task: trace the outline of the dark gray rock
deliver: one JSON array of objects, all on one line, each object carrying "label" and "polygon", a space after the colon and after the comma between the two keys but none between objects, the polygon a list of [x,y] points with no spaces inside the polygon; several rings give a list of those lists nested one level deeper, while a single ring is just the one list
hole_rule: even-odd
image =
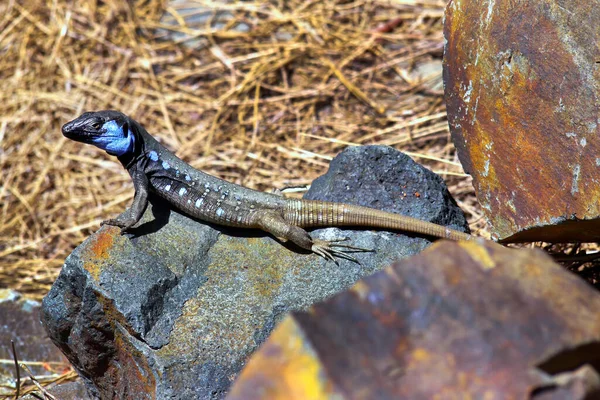
[{"label": "dark gray rock", "polygon": [[347,148],[332,160],[328,172],[314,181],[306,195],[305,199],[345,202],[384,210],[451,227],[458,230],[468,232],[468,224],[463,213],[449,193],[445,184],[440,177],[415,162],[407,155],[387,146],[361,146]]},{"label": "dark gray rock", "polygon": [[373,400],[406,399],[414,400],[453,399],[591,400],[600,398],[600,375],[598,367],[600,359],[600,295],[596,289],[553,261],[549,255],[538,249],[510,249],[482,238],[468,243],[444,242],[363,279],[352,288],[304,311],[293,312],[281,322],[257,353],[252,356],[229,392],[227,400],[306,399],[366,399]]},{"label": "dark gray rock", "polygon": [[[49,335],[63,351],[85,380],[93,394],[101,398],[221,399],[250,354],[261,344],[284,315],[292,310],[300,310],[349,287],[360,278],[390,264],[395,260],[420,252],[430,243],[426,238],[386,232],[341,230],[336,228],[321,229],[313,233],[319,238],[349,237],[353,245],[378,250],[374,252],[355,254],[360,264],[341,259],[338,265],[291,246],[279,244],[274,238],[257,231],[226,229],[201,223],[169,209],[168,205],[154,199],[139,226],[126,235],[120,235],[118,229],[105,226],[82,244],[68,257],[59,277],[43,303],[43,320]],[[467,226],[440,179],[399,152],[385,147],[350,148],[333,161],[330,173],[315,183],[308,196],[374,206],[436,221],[453,221],[454,227]]]}]

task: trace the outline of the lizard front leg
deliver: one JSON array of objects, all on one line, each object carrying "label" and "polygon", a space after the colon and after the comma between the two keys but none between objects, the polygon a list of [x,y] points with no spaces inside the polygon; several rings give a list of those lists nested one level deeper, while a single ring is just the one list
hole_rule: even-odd
[{"label": "lizard front leg", "polygon": [[266,211],[257,215],[257,222],[259,227],[263,230],[271,234],[283,242],[287,242],[288,240],[302,248],[313,252],[325,258],[336,262],[335,257],[345,258],[351,261],[358,262],[357,260],[343,251],[371,251],[339,243],[348,239],[328,240],[313,239],[304,229],[289,223],[281,216],[274,212]]},{"label": "lizard front leg", "polygon": [[110,225],[120,227],[122,232],[123,232],[132,227],[140,220],[148,204],[148,190],[149,184],[148,179],[142,171],[135,171],[132,175],[132,179],[135,191],[134,199],[132,205],[124,212],[116,218],[103,221],[100,225]]}]

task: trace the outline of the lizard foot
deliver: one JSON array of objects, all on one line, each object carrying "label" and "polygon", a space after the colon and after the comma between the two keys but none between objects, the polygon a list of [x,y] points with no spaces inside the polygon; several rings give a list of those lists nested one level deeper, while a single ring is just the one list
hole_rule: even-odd
[{"label": "lizard foot", "polygon": [[367,249],[344,244],[339,243],[350,240],[348,238],[344,238],[340,239],[328,240],[313,239],[313,244],[310,250],[321,256],[338,264],[336,257],[348,260],[360,264],[360,262],[355,258],[348,254],[348,252],[370,252],[374,249]]},{"label": "lizard foot", "polygon": [[100,225],[102,226],[106,225],[119,227],[121,231],[121,234],[123,234],[129,229],[134,226],[136,222],[128,221],[124,221],[117,219],[109,219],[101,222]]}]

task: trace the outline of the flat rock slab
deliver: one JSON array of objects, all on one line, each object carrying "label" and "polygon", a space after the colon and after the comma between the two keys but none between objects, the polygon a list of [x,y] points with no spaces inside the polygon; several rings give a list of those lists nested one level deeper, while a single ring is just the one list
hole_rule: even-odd
[{"label": "flat rock slab", "polygon": [[[359,279],[396,260],[419,252],[431,243],[425,238],[384,232],[341,230],[332,228],[313,231],[314,236],[325,239],[348,237],[353,245],[378,251],[354,254],[361,264],[343,260],[336,264],[293,247],[287,247],[259,231],[223,229],[201,223],[169,209],[168,205],[154,201],[137,228],[122,236],[116,228],[104,226],[68,256],[60,275],[43,302],[43,321],[50,336],[62,350],[84,379],[93,395],[105,399],[149,399],[153,398],[198,399],[222,398],[250,355],[266,338],[287,312],[307,308],[311,305],[349,287]],[[408,156],[387,147],[369,146],[346,150],[335,159],[327,177],[320,180],[327,188],[311,190],[311,196],[375,206],[415,217],[427,216],[456,228],[466,230],[465,218],[450,197],[440,178],[412,161]],[[345,182],[341,188],[335,188],[336,182]],[[398,189],[399,182],[404,182],[405,189]],[[400,195],[399,190],[407,190],[407,196]]]},{"label": "flat rock slab", "polygon": [[600,140],[600,51],[600,8],[597,1],[561,0],[516,2],[508,0],[485,1],[467,0],[451,0],[447,5],[444,32],[446,40],[444,64],[445,95],[451,132],[463,167],[473,176],[478,199],[491,223],[494,235],[505,241],[600,241]]},{"label": "flat rock slab", "polygon": [[349,290],[304,311],[294,312],[279,325],[268,340],[249,361],[228,396],[228,400],[287,399],[410,399],[415,400],[472,398],[477,399],[593,399],[600,395],[600,294],[585,282],[557,265],[543,251],[509,249],[490,242],[449,242],[445,241],[360,281]]}]

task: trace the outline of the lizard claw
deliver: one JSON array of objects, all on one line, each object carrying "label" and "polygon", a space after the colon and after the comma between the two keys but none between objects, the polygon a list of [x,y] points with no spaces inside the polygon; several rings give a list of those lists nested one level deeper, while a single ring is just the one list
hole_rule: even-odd
[{"label": "lizard claw", "polygon": [[345,259],[360,264],[360,262],[354,257],[348,254],[348,252],[367,252],[374,251],[371,249],[366,249],[358,247],[342,244],[339,243],[350,239],[348,238],[343,238],[341,239],[327,240],[313,239],[313,243],[311,250],[315,253],[325,258],[334,262],[339,265],[335,257]]},{"label": "lizard claw", "polygon": [[361,252],[373,252],[374,250],[343,244],[339,244],[342,242],[348,241],[351,239],[347,237],[344,238],[336,239],[335,239],[327,241],[328,242],[330,246],[335,247],[342,248],[354,251]]},{"label": "lizard claw", "polygon": [[131,221],[124,221],[117,219],[109,219],[101,222],[100,225],[102,226],[106,225],[119,227],[120,229],[120,233],[123,234],[134,225],[135,225],[135,222],[131,223],[129,222]]}]

